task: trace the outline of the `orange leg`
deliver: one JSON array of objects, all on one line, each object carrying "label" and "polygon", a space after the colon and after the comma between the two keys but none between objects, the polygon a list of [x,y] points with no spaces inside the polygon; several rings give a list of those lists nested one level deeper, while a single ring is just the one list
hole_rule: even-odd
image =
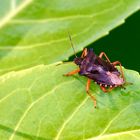
[{"label": "orange leg", "polygon": [[95,97],[91,94],[89,92],[90,85],[91,81],[92,80],[88,79],[86,87],[86,91],[87,93],[91,98],[93,101],[95,109],[96,107],[96,101]]},{"label": "orange leg", "polygon": [[103,92],[111,92],[114,88],[114,87],[107,89],[105,87],[101,86],[100,87]]},{"label": "orange leg", "polygon": [[84,48],[82,53],[81,58],[85,57],[87,54],[87,48]]},{"label": "orange leg", "polygon": [[81,69],[77,69],[75,70],[70,72],[66,74],[63,75],[65,76],[70,76],[75,74],[79,72],[80,70]]},{"label": "orange leg", "polygon": [[112,63],[114,66],[119,65],[120,67],[121,74],[124,81],[125,81],[124,73],[123,72],[121,63],[118,61],[116,61]]},{"label": "orange leg", "polygon": [[101,58],[104,56],[109,63],[111,63],[111,62],[107,56],[104,52],[101,52],[99,56]]}]

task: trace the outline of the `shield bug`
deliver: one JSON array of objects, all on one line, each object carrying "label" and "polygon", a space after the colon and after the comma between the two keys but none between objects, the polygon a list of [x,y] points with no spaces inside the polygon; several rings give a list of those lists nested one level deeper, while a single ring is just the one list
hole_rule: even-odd
[{"label": "shield bug", "polygon": [[[88,78],[86,86],[86,91],[89,96],[90,96],[94,103],[94,107],[96,107],[96,99],[89,91],[91,81],[93,81],[100,86],[101,90],[104,92],[109,92],[113,89],[117,87],[123,87],[123,86],[125,83],[124,73],[123,72],[121,63],[118,61],[116,61],[112,63],[104,52],[101,52],[99,56],[95,54],[92,48],[88,49],[89,48],[84,48],[82,53],[81,57],[77,57],[76,54],[75,50],[73,46],[72,40],[70,35],[69,33],[69,38],[76,57],[75,56],[74,62],[77,66],[78,64],[78,69],[77,69],[66,74],[64,75],[66,76],[70,76],[74,74],[79,73],[79,75],[84,76]],[[120,71],[114,66],[119,65],[120,67]],[[104,59],[103,60],[103,55],[106,58]]]}]

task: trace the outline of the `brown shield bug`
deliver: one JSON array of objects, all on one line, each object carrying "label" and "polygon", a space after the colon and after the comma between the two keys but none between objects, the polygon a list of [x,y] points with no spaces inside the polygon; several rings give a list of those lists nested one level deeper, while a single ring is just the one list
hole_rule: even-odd
[{"label": "brown shield bug", "polygon": [[[76,57],[75,56],[74,62],[79,68],[64,75],[66,76],[70,76],[74,74],[79,73],[79,75],[84,76],[88,78],[86,86],[86,91],[89,96],[90,96],[94,103],[94,107],[96,107],[96,98],[92,95],[89,92],[89,90],[90,84],[92,80],[99,85],[102,91],[105,92],[109,92],[116,87],[123,87],[123,86],[125,83],[124,73],[123,72],[121,63],[118,61],[116,61],[112,63],[104,52],[101,52],[99,56],[97,56],[94,52],[92,48],[89,49],[85,48],[83,50],[81,57],[77,57],[74,49],[70,34],[69,35],[70,41]],[[120,73],[118,70],[115,66],[118,65],[120,66]],[[105,59],[103,59],[103,57],[104,55]]]}]

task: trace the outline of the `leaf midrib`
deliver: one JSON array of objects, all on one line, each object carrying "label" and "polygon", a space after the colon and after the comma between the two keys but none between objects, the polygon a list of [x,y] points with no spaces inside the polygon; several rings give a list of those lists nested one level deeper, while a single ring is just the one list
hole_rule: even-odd
[{"label": "leaf midrib", "polygon": [[25,1],[21,3],[18,7],[11,11],[1,20],[0,25],[0,29],[4,26],[14,17],[27,6],[34,0],[23,0]]}]

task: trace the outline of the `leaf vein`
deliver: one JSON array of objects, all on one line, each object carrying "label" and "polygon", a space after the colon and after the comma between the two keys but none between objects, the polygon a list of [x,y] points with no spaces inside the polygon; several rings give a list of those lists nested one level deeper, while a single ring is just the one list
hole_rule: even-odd
[{"label": "leaf vein", "polygon": [[58,140],[60,137],[62,133],[62,132],[67,124],[68,124],[79,110],[86,102],[88,98],[87,96],[79,105],[80,106],[77,106],[71,115],[64,121],[57,134],[55,138],[54,139],[54,140]]},{"label": "leaf vein", "polygon": [[55,90],[65,84],[66,84],[70,83],[76,80],[71,80],[73,81],[64,82],[54,87],[51,91],[47,92],[47,94],[45,94],[42,96],[38,98],[38,99],[31,103],[30,107],[29,105],[28,107],[23,114],[17,123],[17,125],[16,125],[14,130],[9,139],[10,140],[12,140],[14,137],[16,132],[19,128],[23,120],[24,120],[28,113],[33,107],[33,106],[41,100],[50,95],[53,93],[54,93]]},{"label": "leaf vein", "polygon": [[13,9],[11,13],[11,11],[6,15],[8,16],[6,16],[1,20],[0,24],[0,28],[2,28],[4,26],[15,16],[28,5],[34,0],[24,0],[24,3],[23,1],[21,5],[20,3],[20,7],[19,5],[14,11]]},{"label": "leaf vein", "polygon": [[89,138],[85,140],[99,140],[103,138],[114,137],[119,135],[123,135],[128,134],[135,132],[140,132],[140,129],[136,129],[138,130],[131,130],[122,132],[118,132],[109,134],[103,135],[100,137],[96,136],[98,137]]},{"label": "leaf vein", "polygon": [[35,20],[37,19],[33,20],[28,19],[24,20],[19,19],[21,20],[15,19],[12,20],[9,22],[14,23],[35,23],[33,22],[40,23],[44,23],[53,21],[64,20],[68,20],[80,18],[91,18],[95,17],[99,15],[101,15],[107,12],[110,12],[114,10],[120,6],[121,6],[122,2],[123,1],[119,1],[119,2],[110,8],[108,9],[106,9],[97,13],[91,14],[87,15],[89,14],[81,15],[74,15],[62,17],[55,18],[43,19]]},{"label": "leaf vein", "polygon": [[125,111],[131,106],[131,104],[127,106],[119,112],[118,113],[108,124],[104,129],[99,136],[99,137],[103,135],[104,135],[104,134],[109,128],[116,119]]}]

